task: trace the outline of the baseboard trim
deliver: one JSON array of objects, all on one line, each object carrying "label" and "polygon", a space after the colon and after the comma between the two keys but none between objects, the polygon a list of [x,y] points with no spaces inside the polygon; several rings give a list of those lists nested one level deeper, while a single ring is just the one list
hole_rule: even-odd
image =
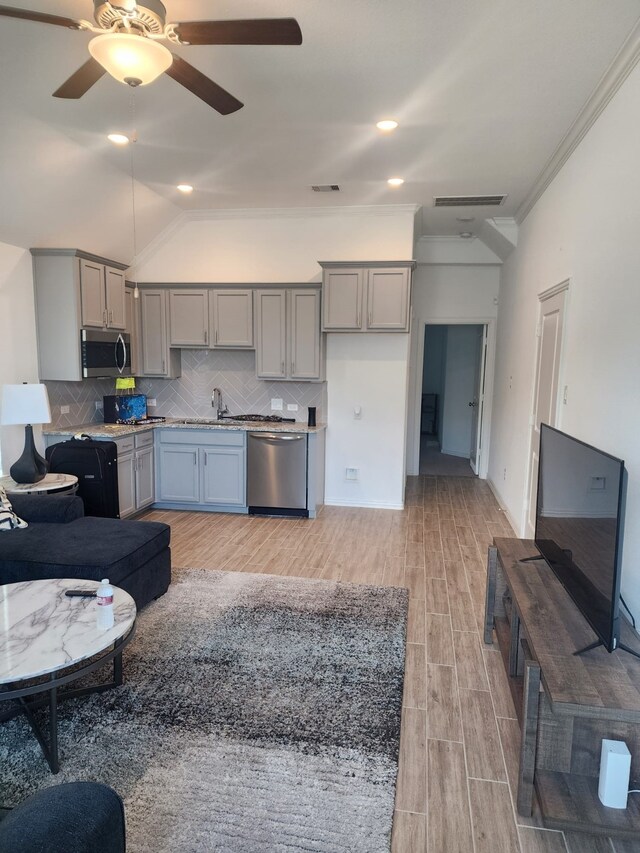
[{"label": "baseboard trim", "polygon": [[355,499],[334,499],[325,497],[324,504],[330,506],[360,507],[361,508],[375,508],[395,510],[404,510],[404,503],[393,503],[378,501],[367,501]]},{"label": "baseboard trim", "polygon": [[519,525],[515,521],[508,510],[505,506],[501,496],[494,482],[487,475],[486,481],[499,507],[504,513],[508,521],[515,532],[516,536],[520,536]]}]

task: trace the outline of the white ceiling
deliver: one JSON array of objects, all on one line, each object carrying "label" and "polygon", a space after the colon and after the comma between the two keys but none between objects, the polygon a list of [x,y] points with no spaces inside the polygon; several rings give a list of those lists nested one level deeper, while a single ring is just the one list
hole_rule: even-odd
[{"label": "white ceiling", "polygon": [[[454,219],[468,211],[432,209],[432,195],[509,193],[504,207],[472,210],[478,224],[488,215],[512,216],[635,24],[639,13],[637,0],[331,0],[219,0],[166,0],[169,21],[217,18],[296,17],[303,31],[303,46],[233,46],[176,48],[185,58],[245,103],[243,110],[223,117],[167,77],[135,92],[136,176],[146,187],[139,187],[139,250],[183,208],[239,208],[414,203],[423,205],[423,233],[451,235],[468,228]],[[126,259],[130,254],[129,151],[115,148],[104,139],[107,131],[131,129],[130,90],[105,75],[79,102],[54,99],[50,94],[86,59],[89,34],[3,17],[0,21],[0,171],[1,182],[0,240],[21,245],[72,245]],[[14,6],[92,19],[92,0],[11,0]],[[393,134],[381,135],[373,125],[384,117],[396,117],[401,127]],[[339,183],[341,194],[314,194],[309,186],[318,183]],[[192,197],[180,197],[174,186],[183,180],[197,187]],[[401,189],[388,189],[386,178],[399,175],[407,180]]]}]

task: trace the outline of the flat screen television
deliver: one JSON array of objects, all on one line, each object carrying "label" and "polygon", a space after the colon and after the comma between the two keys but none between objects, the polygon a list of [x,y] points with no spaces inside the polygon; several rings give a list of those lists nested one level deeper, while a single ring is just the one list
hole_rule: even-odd
[{"label": "flat screen television", "polygon": [[620,645],[619,605],[626,474],[623,461],[543,423],[541,427],[535,537],[535,543],[544,558],[600,639],[587,649],[603,644],[610,653]]}]

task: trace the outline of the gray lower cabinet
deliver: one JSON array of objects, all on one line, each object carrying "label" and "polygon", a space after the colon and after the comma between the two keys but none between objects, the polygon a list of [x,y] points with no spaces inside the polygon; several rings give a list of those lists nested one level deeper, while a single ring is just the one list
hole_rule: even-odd
[{"label": "gray lower cabinet", "polygon": [[246,508],[246,433],[241,430],[201,430],[172,428],[158,430],[157,461],[157,503],[169,505],[188,505],[192,508],[225,508],[229,510]]},{"label": "gray lower cabinet", "polygon": [[154,437],[153,430],[116,440],[118,451],[117,463],[118,467],[118,486],[120,517],[125,518],[146,508],[155,502],[155,488]]}]

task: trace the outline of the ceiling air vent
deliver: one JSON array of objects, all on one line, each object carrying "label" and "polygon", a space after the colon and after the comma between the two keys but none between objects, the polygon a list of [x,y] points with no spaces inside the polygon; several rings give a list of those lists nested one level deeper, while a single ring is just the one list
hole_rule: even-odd
[{"label": "ceiling air vent", "polygon": [[311,189],[315,192],[339,192],[340,190],[339,185],[334,184],[332,185],[312,185]]},{"label": "ceiling air vent", "polygon": [[502,204],[506,198],[506,194],[500,195],[470,196],[444,196],[434,197],[434,207],[475,206],[498,206]]}]

